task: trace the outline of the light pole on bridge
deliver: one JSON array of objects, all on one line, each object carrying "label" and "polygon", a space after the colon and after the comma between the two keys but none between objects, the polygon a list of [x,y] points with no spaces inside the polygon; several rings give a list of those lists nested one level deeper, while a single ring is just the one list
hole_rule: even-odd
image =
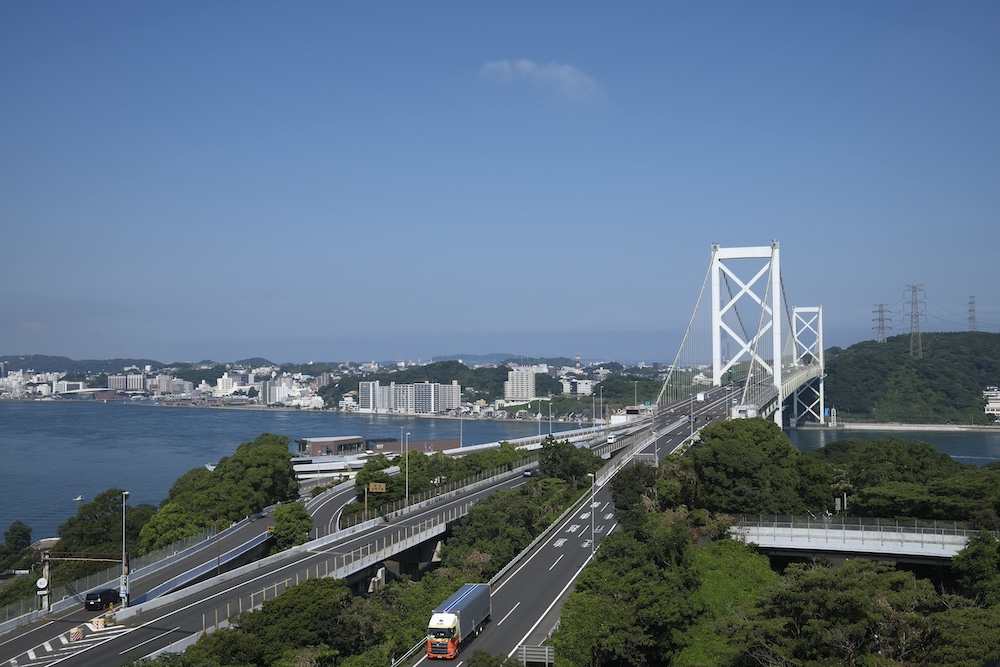
[{"label": "light pole on bridge", "polygon": [[127,562],[126,539],[126,501],[131,492],[124,490],[122,492],[122,574],[120,584],[120,594],[123,607],[127,607],[129,602],[128,562]]},{"label": "light pole on bridge", "polygon": [[693,392],[690,396],[689,425],[690,423],[690,437],[694,438],[693,437],[693,433],[694,415],[693,410],[694,396]]}]

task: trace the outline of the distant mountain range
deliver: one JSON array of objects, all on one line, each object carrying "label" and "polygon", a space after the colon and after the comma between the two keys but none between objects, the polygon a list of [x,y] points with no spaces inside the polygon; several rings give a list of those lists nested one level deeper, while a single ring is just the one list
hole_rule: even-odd
[{"label": "distant mountain range", "polygon": [[[123,373],[125,368],[136,367],[142,369],[149,365],[153,370],[168,367],[189,367],[193,365],[206,365],[229,364],[250,367],[294,365],[301,368],[302,364],[278,364],[263,358],[252,358],[228,362],[217,362],[210,360],[204,360],[197,362],[181,362],[165,363],[157,360],[129,358],[76,360],[61,356],[39,355],[8,355],[0,357],[0,362],[6,362],[9,371],[31,370],[37,373],[62,372],[72,375]],[[523,365],[545,363],[556,366],[570,366],[575,364],[575,360],[562,357],[558,358],[528,358],[517,355],[501,353],[483,355],[471,354],[463,354],[433,357],[430,361],[460,361],[467,366],[498,365],[510,362]],[[386,366],[395,366],[395,361],[378,362]]]},{"label": "distant mountain range", "polygon": [[[125,368],[136,367],[142,369],[149,365],[153,370],[171,366],[191,366],[192,362],[166,364],[152,359],[123,358],[94,360],[76,360],[60,356],[38,355],[9,355],[0,357],[0,362],[7,362],[8,371],[31,370],[37,373],[64,372],[73,375],[89,373],[100,374],[122,373]],[[256,366],[275,365],[261,357],[232,363]],[[217,363],[209,360],[195,362],[196,365]]]}]

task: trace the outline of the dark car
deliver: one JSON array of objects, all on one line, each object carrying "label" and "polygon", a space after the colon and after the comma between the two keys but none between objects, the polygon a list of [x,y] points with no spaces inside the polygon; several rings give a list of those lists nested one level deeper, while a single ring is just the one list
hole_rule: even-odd
[{"label": "dark car", "polygon": [[107,608],[112,604],[117,604],[121,598],[117,590],[109,588],[97,591],[88,592],[85,597],[85,608],[88,610],[101,610]]},{"label": "dark car", "polygon": [[539,475],[539,468],[527,468],[522,475],[525,477],[531,477]]}]

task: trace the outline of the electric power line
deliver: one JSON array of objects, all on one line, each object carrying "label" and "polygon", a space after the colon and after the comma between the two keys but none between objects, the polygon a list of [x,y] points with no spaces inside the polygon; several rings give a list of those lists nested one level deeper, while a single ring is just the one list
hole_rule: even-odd
[{"label": "electric power line", "polygon": [[916,284],[910,284],[906,286],[910,291],[910,355],[918,359],[922,358],[922,342],[920,330],[920,319],[921,311],[920,307],[924,302],[918,298],[918,293],[922,291],[922,285]]},{"label": "electric power line", "polygon": [[887,317],[885,311],[887,304],[881,303],[875,305],[878,310],[872,311],[877,315],[873,320],[877,324],[873,328],[876,332],[876,341],[879,343],[886,343],[886,328],[892,329],[891,326],[886,327],[886,322],[892,322],[891,318]]}]

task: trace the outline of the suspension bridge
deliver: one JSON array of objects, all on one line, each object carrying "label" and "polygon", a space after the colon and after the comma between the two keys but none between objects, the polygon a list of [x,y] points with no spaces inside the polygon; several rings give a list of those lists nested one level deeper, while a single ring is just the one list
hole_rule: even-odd
[{"label": "suspension bridge", "polygon": [[730,418],[771,417],[780,425],[795,426],[803,420],[826,424],[824,373],[822,307],[817,305],[796,305],[789,303],[781,273],[779,242],[773,241],[769,246],[724,248],[717,244],[712,245],[709,266],[682,340],[656,401],[660,408],[688,401],[708,388],[726,385],[733,389],[732,403],[728,408]]}]

